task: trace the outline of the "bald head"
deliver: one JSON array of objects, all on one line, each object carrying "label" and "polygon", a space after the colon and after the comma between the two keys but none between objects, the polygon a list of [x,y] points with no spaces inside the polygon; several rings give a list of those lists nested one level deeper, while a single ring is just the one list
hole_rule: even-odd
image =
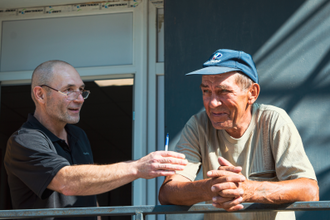
[{"label": "bald head", "polygon": [[51,60],[43,63],[36,67],[34,71],[33,70],[31,85],[31,94],[32,98],[35,103],[35,98],[33,92],[33,88],[36,86],[44,85],[44,84],[48,85],[51,81],[53,77],[54,70],[56,67],[63,66],[67,66],[65,65],[71,66],[70,64],[64,61],[58,60]]}]

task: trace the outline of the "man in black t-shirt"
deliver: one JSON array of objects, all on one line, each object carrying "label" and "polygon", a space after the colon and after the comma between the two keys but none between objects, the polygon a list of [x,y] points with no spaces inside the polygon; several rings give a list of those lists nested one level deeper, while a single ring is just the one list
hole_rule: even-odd
[{"label": "man in black t-shirt", "polygon": [[[34,114],[30,116],[25,124],[9,138],[4,162],[8,175],[8,179],[12,198],[13,208],[17,209],[38,208],[90,207],[96,205],[96,194],[107,192],[141,177],[147,179],[163,176],[173,175],[176,170],[182,170],[187,163],[183,154],[163,151],[154,152],[136,161],[130,161],[107,165],[94,165],[90,146],[87,136],[83,130],[71,124],[77,123],[80,118],[79,113],[84,101],[88,96],[90,92],[84,89],[84,85],[77,71],[68,63],[56,60],[41,63],[33,72],[31,87],[31,95],[36,107]],[[86,217],[86,219],[94,219],[97,217]]]}]

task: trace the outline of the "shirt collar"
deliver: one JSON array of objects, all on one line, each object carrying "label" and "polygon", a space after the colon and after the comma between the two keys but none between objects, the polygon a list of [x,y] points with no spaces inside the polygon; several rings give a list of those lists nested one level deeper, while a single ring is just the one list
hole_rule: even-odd
[{"label": "shirt collar", "polygon": [[[59,138],[50,131],[44,126],[35,118],[33,114],[28,114],[28,120],[24,123],[22,127],[28,128],[41,130],[42,131],[49,137],[52,142],[55,142],[61,140],[60,138]],[[68,134],[68,136],[70,136],[71,141],[76,142],[77,140],[77,138],[75,134],[73,129],[71,129],[70,125],[66,124],[65,128]]]}]

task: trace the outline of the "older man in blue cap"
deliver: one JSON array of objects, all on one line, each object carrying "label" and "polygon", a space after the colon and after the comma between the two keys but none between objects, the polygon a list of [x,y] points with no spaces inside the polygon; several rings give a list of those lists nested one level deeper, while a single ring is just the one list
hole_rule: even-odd
[{"label": "older man in blue cap", "polygon": [[[273,204],[288,203],[298,201],[317,201],[319,197],[318,186],[314,170],[306,155],[301,138],[293,122],[285,111],[274,106],[256,103],[260,90],[257,71],[251,56],[244,52],[224,49],[220,49],[215,52],[204,64],[202,69],[186,74],[187,75],[202,75],[201,88],[205,110],[191,117],[183,129],[180,140],[176,146],[176,151],[185,154],[188,160],[188,164],[183,171],[177,171],[175,175],[166,177],[160,191],[160,202],[164,204],[189,205],[205,201],[216,207],[225,209],[229,211],[236,211],[243,208],[242,202],[269,203]],[[236,213],[206,214],[204,219],[295,219],[294,212],[252,212],[248,213]],[[202,166],[204,179],[195,181],[196,175]]]}]

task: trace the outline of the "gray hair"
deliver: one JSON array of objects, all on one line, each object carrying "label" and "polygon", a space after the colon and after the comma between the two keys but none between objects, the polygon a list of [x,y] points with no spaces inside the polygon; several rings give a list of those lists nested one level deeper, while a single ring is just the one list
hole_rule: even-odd
[{"label": "gray hair", "polygon": [[237,72],[236,75],[236,80],[235,80],[236,82],[240,87],[242,91],[244,91],[249,88],[250,88],[253,83],[253,81],[248,77],[244,74],[240,72]]}]

